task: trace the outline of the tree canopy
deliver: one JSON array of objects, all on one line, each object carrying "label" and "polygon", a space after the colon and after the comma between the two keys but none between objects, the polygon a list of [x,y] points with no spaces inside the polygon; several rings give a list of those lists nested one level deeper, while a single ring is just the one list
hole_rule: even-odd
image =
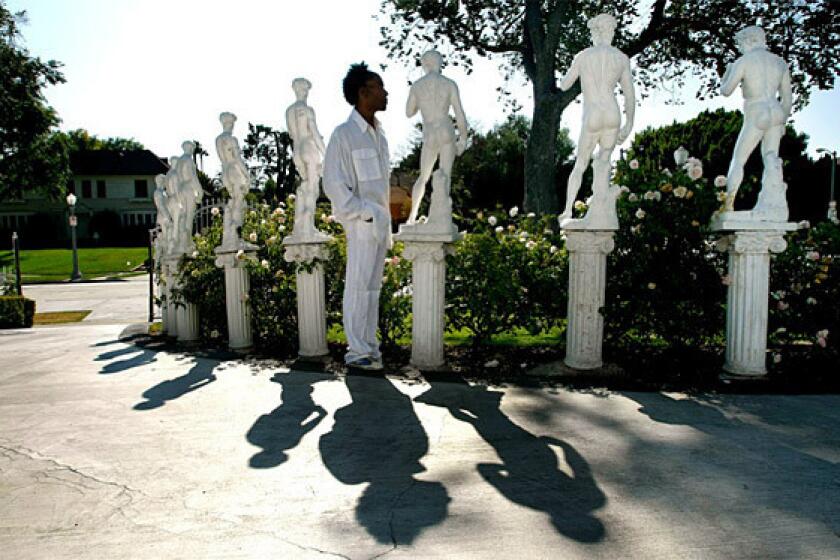
[{"label": "tree canopy", "polygon": [[69,175],[67,146],[61,140],[50,132],[61,122],[54,109],[47,104],[43,91],[45,87],[65,82],[58,62],[51,60],[46,62],[30,55],[22,45],[20,26],[26,22],[25,12],[11,13],[0,0],[0,84],[0,172],[0,200],[22,197],[25,191],[38,190],[52,197],[60,196]]},{"label": "tree canopy", "polygon": [[282,200],[289,194],[294,193],[296,186],[296,170],[292,156],[292,139],[288,132],[274,129],[267,125],[248,123],[248,133],[243,142],[243,155],[261,190],[266,200]]},{"label": "tree canopy", "polygon": [[392,59],[419,62],[419,54],[434,46],[446,54],[450,63],[470,70],[477,57],[492,57],[501,63],[507,78],[526,77],[533,89],[534,109],[525,162],[525,207],[538,212],[556,212],[560,199],[556,173],[557,154],[554,141],[563,110],[580,94],[579,83],[566,92],[558,89],[557,78],[569,67],[575,54],[590,45],[587,19],[604,11],[613,14],[618,22],[614,44],[632,58],[643,95],[665,83],[674,90],[681,88],[688,76],[697,76],[701,81],[698,97],[712,96],[727,65],[736,58],[735,33],[744,26],[760,23],[767,32],[769,48],[789,62],[797,108],[806,103],[811,88],[830,89],[840,70],[840,14],[829,0],[817,0],[756,2],[749,0],[654,0],[642,3],[635,0],[462,0],[458,1],[382,0],[382,44]]},{"label": "tree canopy", "polygon": [[68,148],[70,152],[101,150],[113,150],[122,151],[141,150],[146,149],[144,145],[133,138],[112,137],[100,138],[84,129],[80,128],[57,134],[63,135]]}]

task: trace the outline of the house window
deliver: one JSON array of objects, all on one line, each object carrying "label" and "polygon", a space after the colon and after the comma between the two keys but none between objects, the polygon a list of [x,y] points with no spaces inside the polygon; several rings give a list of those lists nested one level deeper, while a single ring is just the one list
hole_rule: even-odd
[{"label": "house window", "polygon": [[135,192],[134,197],[137,198],[148,198],[148,184],[146,179],[136,179],[134,183],[134,188]]},{"label": "house window", "polygon": [[92,185],[90,180],[82,180],[82,198],[92,198]]},{"label": "house window", "polygon": [[97,180],[96,183],[97,198],[106,198],[106,184],[105,180]]},{"label": "house window", "polygon": [[71,179],[67,181],[67,193],[70,194],[75,194],[76,192],[75,181]]}]

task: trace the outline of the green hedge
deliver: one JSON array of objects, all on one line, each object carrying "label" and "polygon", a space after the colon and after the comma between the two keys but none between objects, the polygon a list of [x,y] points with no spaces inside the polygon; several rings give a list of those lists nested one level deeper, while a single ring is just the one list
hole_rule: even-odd
[{"label": "green hedge", "polygon": [[21,296],[0,296],[0,328],[19,328],[24,327],[28,328],[32,327],[35,313],[35,301]]}]

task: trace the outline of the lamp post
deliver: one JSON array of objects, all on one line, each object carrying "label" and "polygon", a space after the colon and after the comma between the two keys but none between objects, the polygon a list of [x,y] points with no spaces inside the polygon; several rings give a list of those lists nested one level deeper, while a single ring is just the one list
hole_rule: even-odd
[{"label": "lamp post", "polygon": [[835,176],[837,153],[836,151],[823,148],[817,148],[817,153],[829,154],[832,159],[830,186],[830,197],[827,218],[833,223],[837,224],[838,220],[835,196]]},{"label": "lamp post", "polygon": [[79,269],[78,260],[78,256],[76,234],[77,218],[75,214],[75,206],[77,198],[72,192],[66,196],[66,201],[68,205],[70,214],[69,219],[69,224],[71,231],[71,237],[73,264],[73,269],[70,280],[74,282],[82,280],[82,275]]}]

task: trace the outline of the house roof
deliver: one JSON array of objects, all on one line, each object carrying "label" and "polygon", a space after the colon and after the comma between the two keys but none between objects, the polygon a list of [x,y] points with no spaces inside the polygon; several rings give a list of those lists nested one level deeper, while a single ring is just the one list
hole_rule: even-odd
[{"label": "house roof", "polygon": [[167,172],[168,168],[164,161],[149,150],[102,150],[82,151],[71,153],[70,158],[70,165],[73,175],[154,175]]}]

